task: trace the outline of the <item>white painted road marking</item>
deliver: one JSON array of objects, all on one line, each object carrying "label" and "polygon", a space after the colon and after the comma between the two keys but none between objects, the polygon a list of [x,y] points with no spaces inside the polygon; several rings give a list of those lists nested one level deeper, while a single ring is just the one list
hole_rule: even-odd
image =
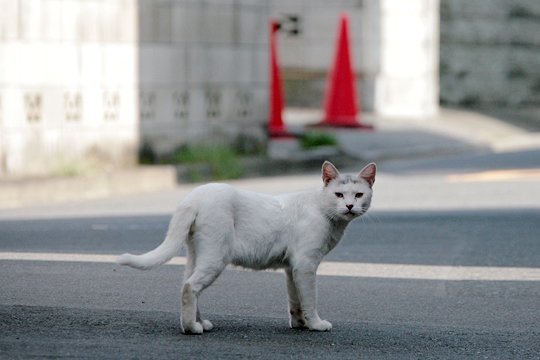
[{"label": "white painted road marking", "polygon": [[[540,281],[540,268],[520,267],[498,267],[464,266],[420,265],[340,262],[322,262],[316,274],[330,276],[361,277],[374,278],[403,279],[459,281]],[[72,253],[47,253],[25,252],[0,252],[0,260],[29,261],[74,262],[107,263],[115,263],[117,255],[88,254]],[[186,257],[174,257],[167,265],[186,265]],[[241,268],[234,267],[235,271]]]}]

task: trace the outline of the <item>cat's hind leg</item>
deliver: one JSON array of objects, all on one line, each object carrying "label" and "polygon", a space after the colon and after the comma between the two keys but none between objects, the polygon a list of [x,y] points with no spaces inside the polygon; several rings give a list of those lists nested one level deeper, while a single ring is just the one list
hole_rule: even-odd
[{"label": "cat's hind leg", "polygon": [[208,331],[214,327],[209,321],[201,320],[201,318],[197,303],[198,297],[205,288],[212,284],[215,279],[219,276],[225,267],[225,262],[219,262],[211,265],[203,262],[198,262],[191,276],[185,282],[182,289],[182,320],[181,318],[182,329],[185,334],[202,334],[206,327]]},{"label": "cat's hind leg", "polygon": [[[192,276],[195,266],[195,252],[191,241],[186,242],[187,252],[187,262],[185,266],[184,277],[184,283]],[[214,327],[212,323],[208,320],[202,318],[199,307],[197,303],[196,310],[196,322],[200,323],[203,327],[203,331],[211,331]]]},{"label": "cat's hind leg", "polygon": [[285,271],[286,275],[287,288],[288,292],[289,315],[290,317],[290,327],[294,329],[308,329],[307,325],[302,309],[301,304],[293,278],[292,270],[288,267]]}]

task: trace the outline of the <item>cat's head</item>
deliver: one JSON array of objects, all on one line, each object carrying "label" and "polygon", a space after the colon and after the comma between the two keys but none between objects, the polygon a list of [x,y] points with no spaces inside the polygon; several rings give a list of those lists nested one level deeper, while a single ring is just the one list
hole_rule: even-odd
[{"label": "cat's head", "polygon": [[335,166],[328,161],[325,161],[322,167],[322,178],[324,183],[324,187],[323,191],[325,195],[328,212],[331,218],[349,221],[365,213],[368,209],[371,203],[373,185],[375,181],[376,169],[375,163],[371,163],[367,165],[356,175],[350,174],[341,174]]}]

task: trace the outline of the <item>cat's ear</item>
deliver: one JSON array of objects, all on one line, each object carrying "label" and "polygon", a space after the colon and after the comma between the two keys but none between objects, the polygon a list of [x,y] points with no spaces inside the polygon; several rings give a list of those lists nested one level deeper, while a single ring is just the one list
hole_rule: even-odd
[{"label": "cat's ear", "polygon": [[376,164],[374,163],[370,163],[363,168],[358,175],[358,178],[362,179],[368,182],[369,186],[372,187],[375,181],[376,171]]},{"label": "cat's ear", "polygon": [[329,161],[325,161],[322,166],[322,178],[325,185],[326,186],[329,182],[333,180],[339,176],[339,172],[335,166],[330,162]]}]

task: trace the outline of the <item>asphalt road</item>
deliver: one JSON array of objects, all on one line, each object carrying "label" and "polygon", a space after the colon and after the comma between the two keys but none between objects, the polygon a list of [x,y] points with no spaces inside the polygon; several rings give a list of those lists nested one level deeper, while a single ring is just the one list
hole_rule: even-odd
[{"label": "asphalt road", "polygon": [[[540,358],[540,235],[540,210],[537,179],[532,177],[461,182],[452,181],[438,169],[438,176],[382,175],[376,189],[385,194],[377,198],[380,202],[366,217],[353,223],[341,243],[327,258],[330,263],[374,266],[375,274],[363,276],[342,271],[336,276],[318,276],[320,315],[333,323],[334,329],[326,334],[288,329],[285,281],[282,273],[227,270],[201,297],[202,312],[215,324],[215,331],[198,336],[181,336],[179,318],[182,265],[169,265],[145,272],[117,266],[107,260],[111,254],[148,251],[161,242],[169,220],[168,209],[173,202],[160,205],[156,203],[170,197],[169,193],[85,203],[0,212],[0,256],[34,253],[43,254],[44,260],[0,259],[0,358],[235,358],[289,359],[294,358],[361,358],[406,359],[418,358],[529,359]],[[55,254],[90,254],[100,261],[59,261]],[[465,278],[442,277],[433,276],[442,269],[457,269],[465,274]],[[417,199],[419,191],[427,186],[434,194],[432,200]],[[145,214],[126,211],[145,204]],[[497,203],[489,202],[489,195],[502,194]],[[461,209],[455,197],[470,199]],[[450,206],[434,206],[445,198]],[[106,217],[101,209],[113,208]],[[509,277],[502,281],[496,277],[501,274]],[[389,268],[386,273],[377,266]]]},{"label": "asphalt road", "polygon": [[[179,319],[179,297],[183,267],[165,266],[149,272],[141,272],[107,263],[91,263],[44,261],[1,261],[0,330],[0,354],[4,357],[77,357],[104,358],[111,357],[160,358],[202,355],[214,358],[260,357],[265,358],[328,358],[333,355],[349,358],[365,357],[396,358],[448,357],[529,358],[540,356],[539,308],[540,281],[442,281],[392,278],[388,279],[322,275],[319,279],[320,313],[334,323],[334,331],[323,334],[287,329],[285,281],[281,273],[228,270],[202,297],[202,307],[216,326],[216,330],[200,337],[180,336]],[[375,213],[369,221],[353,223],[345,239],[327,260],[352,262],[507,267],[537,267],[540,262],[540,244],[536,236],[540,210],[502,212],[420,213]],[[148,217],[31,220],[1,221],[0,227],[1,252],[18,252],[114,254],[127,250],[137,252],[146,251],[160,242],[168,221],[168,216]]]}]

